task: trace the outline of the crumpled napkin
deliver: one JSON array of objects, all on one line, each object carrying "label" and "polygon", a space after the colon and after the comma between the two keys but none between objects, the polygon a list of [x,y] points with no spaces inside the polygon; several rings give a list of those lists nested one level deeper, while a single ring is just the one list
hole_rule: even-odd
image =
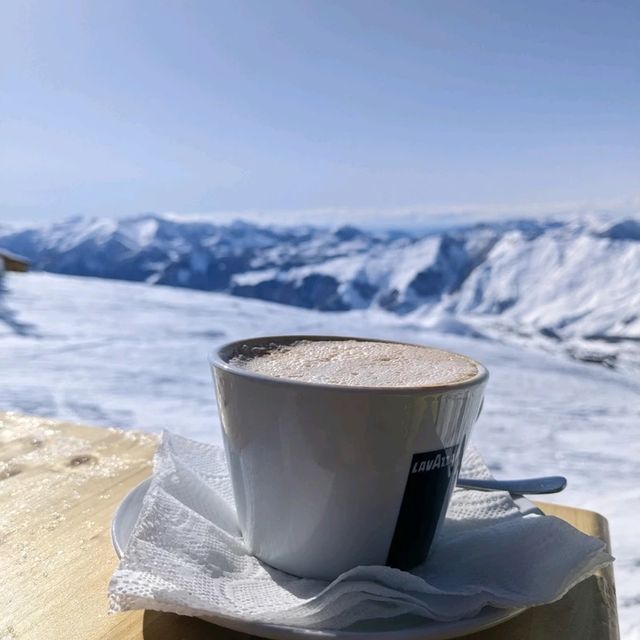
[{"label": "crumpled napkin", "polygon": [[[153,477],[137,522],[122,559],[109,584],[110,611],[146,608],[202,617],[221,615],[315,629],[343,629],[361,621],[407,615],[438,621],[451,621],[473,616],[485,607],[520,608],[556,601],[575,584],[612,560],[600,540],[584,535],[560,519],[533,515],[523,517],[507,493],[455,490],[442,530],[426,563],[409,572],[383,566],[361,566],[348,571],[331,582],[299,578],[267,566],[247,551],[237,525],[231,486],[223,450],[164,432],[154,463]],[[471,477],[491,477],[477,451],[469,449],[463,458],[463,475]]]}]

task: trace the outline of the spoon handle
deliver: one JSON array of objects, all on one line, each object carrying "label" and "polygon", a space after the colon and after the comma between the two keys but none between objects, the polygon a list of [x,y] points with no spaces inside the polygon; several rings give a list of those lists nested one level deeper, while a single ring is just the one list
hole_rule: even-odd
[{"label": "spoon handle", "polygon": [[468,489],[472,489],[486,491],[507,491],[514,494],[543,494],[556,493],[561,491],[567,486],[567,479],[561,476],[544,477],[507,480],[458,478],[457,482],[457,486]]}]

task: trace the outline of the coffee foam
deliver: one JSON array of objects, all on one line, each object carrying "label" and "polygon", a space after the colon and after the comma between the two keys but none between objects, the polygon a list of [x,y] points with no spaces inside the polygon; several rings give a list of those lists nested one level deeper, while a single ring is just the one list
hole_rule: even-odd
[{"label": "coffee foam", "polygon": [[437,386],[469,380],[478,374],[478,368],[472,360],[464,356],[429,347],[390,343],[353,340],[319,341],[304,340],[288,345],[277,345],[253,356],[240,355],[232,359],[230,363],[261,375],[307,382],[350,386],[399,387]]}]

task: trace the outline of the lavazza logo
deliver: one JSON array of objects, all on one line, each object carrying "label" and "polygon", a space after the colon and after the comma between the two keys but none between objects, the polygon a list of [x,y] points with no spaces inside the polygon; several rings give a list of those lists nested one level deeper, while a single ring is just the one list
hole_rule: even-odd
[{"label": "lavazza logo", "polygon": [[419,459],[414,459],[411,470],[411,474],[424,473],[445,468],[453,469],[457,459],[458,447],[455,446],[432,453],[436,454],[427,458],[423,457],[430,454],[421,454]]},{"label": "lavazza logo", "polygon": [[424,550],[428,548],[435,534],[448,495],[452,488],[452,479],[458,469],[461,455],[464,445],[464,441],[459,444],[425,452],[415,453],[411,460],[404,493],[387,562],[392,566],[403,569],[408,569],[415,566],[424,560]]}]

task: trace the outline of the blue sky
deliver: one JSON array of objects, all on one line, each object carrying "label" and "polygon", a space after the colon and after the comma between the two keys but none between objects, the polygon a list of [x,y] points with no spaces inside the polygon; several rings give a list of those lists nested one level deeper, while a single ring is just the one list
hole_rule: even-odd
[{"label": "blue sky", "polygon": [[317,211],[323,217],[402,212],[479,211],[552,210],[557,206],[638,202],[640,169],[640,9],[638,2],[518,2],[504,1],[382,2],[374,0],[264,1],[28,1],[2,3],[0,10],[0,221],[50,220],[77,214],[122,216],[139,212],[271,212],[285,219],[290,212]]}]

